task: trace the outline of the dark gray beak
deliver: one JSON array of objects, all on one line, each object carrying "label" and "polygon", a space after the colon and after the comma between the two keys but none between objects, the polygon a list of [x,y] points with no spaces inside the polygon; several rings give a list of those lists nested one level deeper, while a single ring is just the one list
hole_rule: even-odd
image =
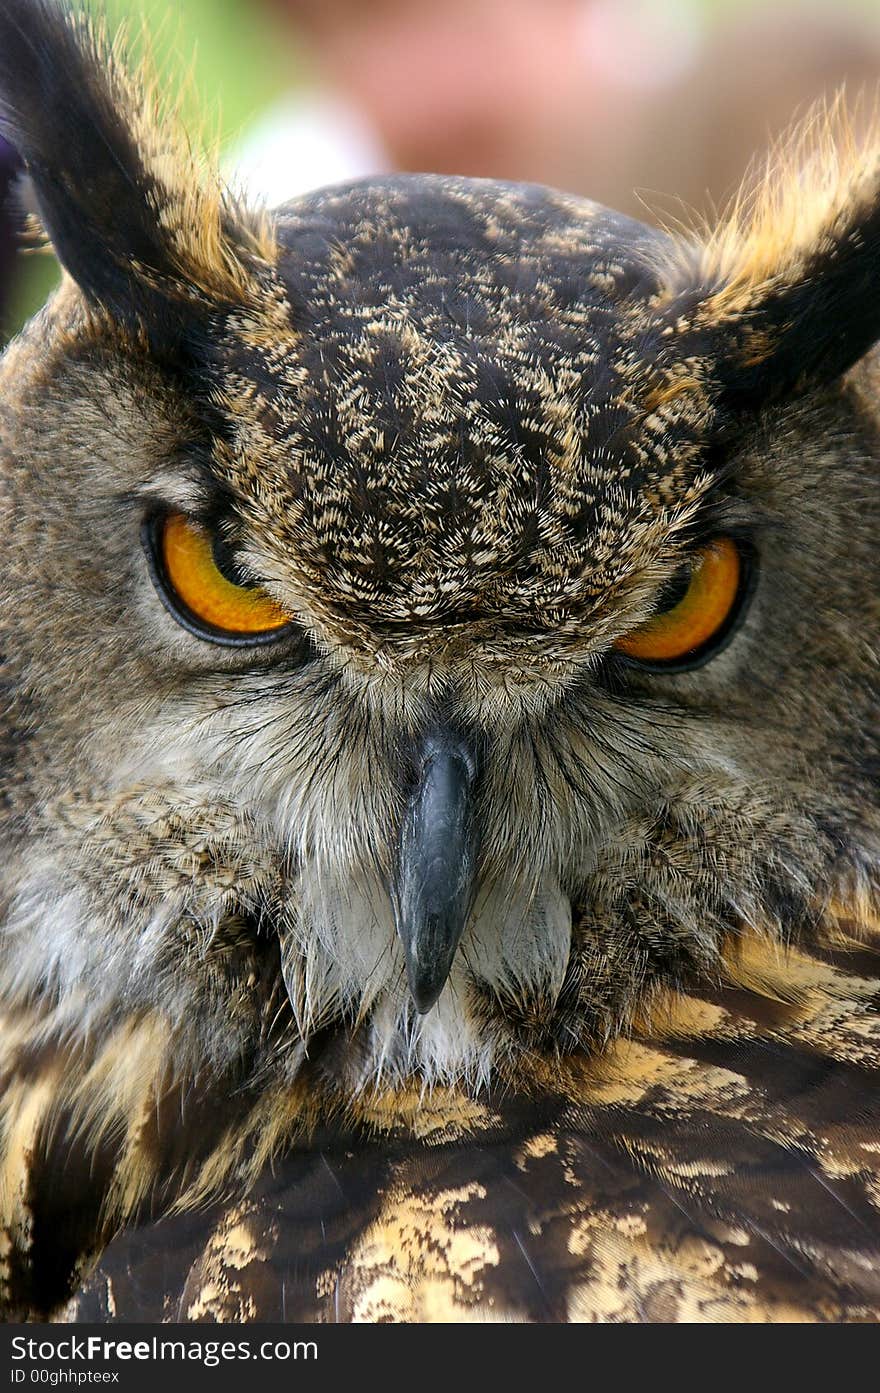
[{"label": "dark gray beak", "polygon": [[435,1004],[443,989],[473,903],[477,864],[477,850],[473,816],[473,794],[477,761],[462,735],[444,728],[435,728],[421,739],[415,753],[415,782],[404,812],[391,891],[397,931],[404,949],[410,991],[417,1010],[424,1014]]}]

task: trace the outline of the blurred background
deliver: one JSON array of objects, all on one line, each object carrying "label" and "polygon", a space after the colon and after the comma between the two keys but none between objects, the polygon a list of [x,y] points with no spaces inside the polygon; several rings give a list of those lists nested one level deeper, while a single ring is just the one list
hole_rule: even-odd
[{"label": "blurred background", "polygon": [[[880,0],[505,0],[175,0],[101,0],[112,24],[128,18],[136,35],[143,19],[167,83],[185,87],[184,112],[194,129],[220,132],[226,174],[272,204],[316,186],[385,170],[430,171],[537,181],[580,193],[648,221],[724,206],[754,158],[821,94],[867,92],[866,110],[880,89]],[[0,340],[9,336],[44,299],[59,274],[51,255],[16,250],[17,163],[14,151],[0,140]]]}]

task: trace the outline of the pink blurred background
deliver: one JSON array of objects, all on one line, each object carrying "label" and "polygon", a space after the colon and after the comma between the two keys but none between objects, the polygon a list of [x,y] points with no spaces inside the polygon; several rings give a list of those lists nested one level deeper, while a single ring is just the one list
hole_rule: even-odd
[{"label": "pink blurred background", "polygon": [[[867,94],[858,120],[864,121],[880,87],[880,0],[590,0],[182,0],[177,51],[171,66],[186,67],[195,43],[197,83],[235,115],[234,133],[227,128],[225,171],[272,205],[318,185],[389,170],[441,172],[543,182],[584,195],[646,220],[712,210],[728,201],[749,165],[816,97]],[[40,300],[56,271],[42,259],[11,258],[12,216],[8,199],[0,223],[0,330],[11,331]],[[141,10],[159,31],[170,0],[104,0],[112,19]],[[0,147],[0,201],[11,154]]]}]

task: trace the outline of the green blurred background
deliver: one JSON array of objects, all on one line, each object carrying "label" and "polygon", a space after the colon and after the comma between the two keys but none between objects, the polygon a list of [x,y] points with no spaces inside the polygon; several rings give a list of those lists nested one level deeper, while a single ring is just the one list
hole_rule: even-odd
[{"label": "green blurred background", "polygon": [[[224,142],[232,144],[256,117],[297,80],[295,47],[287,34],[282,45],[267,10],[251,0],[179,0],[176,6],[169,0],[102,0],[110,30],[125,20],[134,39],[145,24],[157,63],[169,82],[181,81],[185,95],[182,109],[189,129],[218,129]],[[44,301],[58,279],[58,265],[49,253],[25,254],[0,338],[16,330]]]}]

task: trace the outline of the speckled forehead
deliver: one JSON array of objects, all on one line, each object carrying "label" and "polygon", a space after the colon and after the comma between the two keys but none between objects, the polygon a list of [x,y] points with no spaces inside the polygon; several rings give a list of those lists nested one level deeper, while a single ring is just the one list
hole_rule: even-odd
[{"label": "speckled forehead", "polygon": [[237,438],[227,466],[238,496],[258,494],[262,525],[345,607],[363,601],[374,618],[403,619],[488,604],[509,610],[572,602],[617,563],[647,521],[688,493],[704,414],[693,393],[669,392],[670,372],[651,302],[656,286],[651,257],[658,234],[588,203],[529,187],[419,178],[326,191],[293,205],[282,215],[280,277],[263,315],[231,323],[221,370]]}]

